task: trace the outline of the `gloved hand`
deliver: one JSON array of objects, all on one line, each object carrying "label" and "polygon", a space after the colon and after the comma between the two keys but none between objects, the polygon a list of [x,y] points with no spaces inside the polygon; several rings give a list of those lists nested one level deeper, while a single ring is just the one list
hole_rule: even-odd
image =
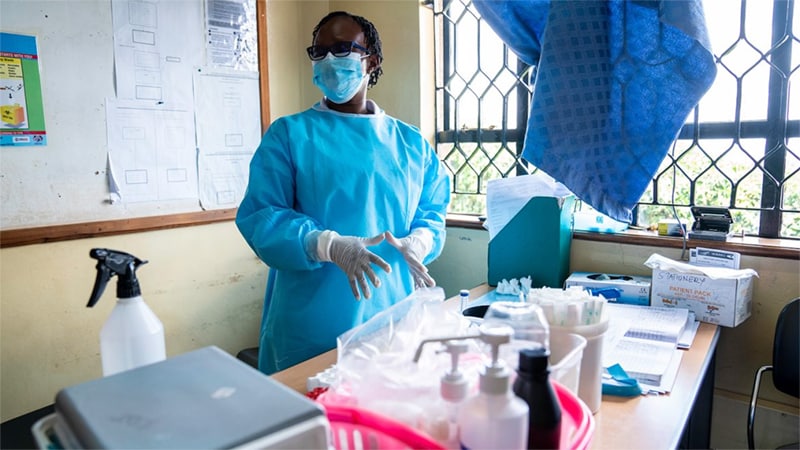
[{"label": "gloved hand", "polygon": [[416,228],[408,236],[398,239],[389,230],[385,233],[387,242],[401,252],[409,267],[415,284],[415,288],[428,287],[432,287],[436,285],[435,281],[428,273],[428,269],[424,266],[422,262],[433,246],[433,237],[429,230],[422,228]]},{"label": "gloved hand", "polygon": [[371,292],[367,280],[367,276],[375,288],[380,287],[380,282],[372,266],[373,263],[389,274],[392,268],[381,258],[367,249],[367,247],[377,245],[384,240],[384,233],[368,238],[349,236],[341,236],[334,231],[327,230],[317,234],[317,260],[335,263],[346,275],[355,298],[360,299],[359,287],[365,298],[371,298]]}]

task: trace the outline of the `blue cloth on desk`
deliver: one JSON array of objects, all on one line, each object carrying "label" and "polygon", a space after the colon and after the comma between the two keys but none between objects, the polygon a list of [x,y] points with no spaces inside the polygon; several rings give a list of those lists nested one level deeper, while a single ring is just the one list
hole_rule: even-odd
[{"label": "blue cloth on desk", "polygon": [[522,61],[537,67],[523,154],[524,158],[566,186],[586,203],[616,220],[630,223],[632,209],[644,193],[689,113],[712,84],[716,71],[700,0],[629,0],[556,1],[542,0],[473,0],[474,5],[484,19]]},{"label": "blue cloth on desk", "polygon": [[624,369],[618,363],[606,369],[607,377],[604,373],[602,384],[602,394],[626,397],[638,396],[643,393],[641,388],[637,380],[628,376]]}]

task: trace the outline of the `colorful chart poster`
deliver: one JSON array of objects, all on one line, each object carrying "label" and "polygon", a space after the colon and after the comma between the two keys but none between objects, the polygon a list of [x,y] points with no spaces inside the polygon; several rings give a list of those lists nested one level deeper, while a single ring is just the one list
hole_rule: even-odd
[{"label": "colorful chart poster", "polygon": [[0,122],[0,145],[9,146],[46,145],[46,136],[36,40],[34,36],[0,33],[0,111],[2,115]]}]

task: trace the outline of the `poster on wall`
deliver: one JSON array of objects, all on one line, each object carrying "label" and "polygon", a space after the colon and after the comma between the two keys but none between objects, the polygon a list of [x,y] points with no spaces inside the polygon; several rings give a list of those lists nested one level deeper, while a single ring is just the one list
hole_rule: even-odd
[{"label": "poster on wall", "polygon": [[208,67],[223,68],[251,72],[258,71],[258,36],[256,16],[256,0],[205,0],[207,32],[206,50],[207,62]]},{"label": "poster on wall", "polygon": [[0,109],[2,116],[0,123],[0,145],[12,146],[46,145],[46,136],[36,38],[32,36],[19,35],[0,32]]}]

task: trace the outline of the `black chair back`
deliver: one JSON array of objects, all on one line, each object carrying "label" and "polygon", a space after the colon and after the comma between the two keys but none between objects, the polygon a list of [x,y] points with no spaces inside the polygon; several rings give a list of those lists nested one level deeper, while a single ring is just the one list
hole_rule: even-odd
[{"label": "black chair back", "polygon": [[773,382],[777,390],[796,397],[800,397],[800,298],[796,298],[784,307],[780,314],[776,325],[775,338],[773,349]]}]

